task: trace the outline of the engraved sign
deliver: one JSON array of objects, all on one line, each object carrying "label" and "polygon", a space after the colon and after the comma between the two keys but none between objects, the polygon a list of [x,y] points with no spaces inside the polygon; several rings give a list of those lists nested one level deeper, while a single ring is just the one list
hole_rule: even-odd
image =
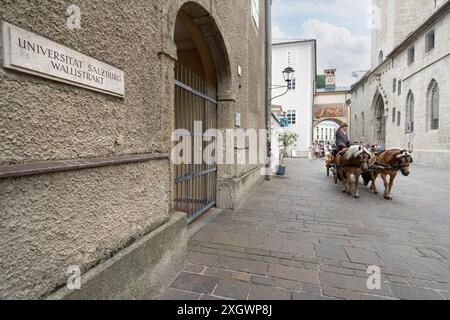
[{"label": "engraved sign", "polygon": [[65,83],[120,97],[124,97],[125,91],[125,75],[123,71],[64,46],[5,22],[3,22],[2,29],[3,55],[3,67],[23,72]]}]

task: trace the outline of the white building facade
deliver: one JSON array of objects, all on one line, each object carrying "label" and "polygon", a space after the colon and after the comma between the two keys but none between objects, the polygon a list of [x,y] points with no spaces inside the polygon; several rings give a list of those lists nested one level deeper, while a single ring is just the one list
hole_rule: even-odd
[{"label": "white building facade", "polygon": [[313,108],[316,83],[317,70],[316,40],[305,40],[296,42],[282,43],[273,45],[272,56],[272,83],[274,87],[272,94],[275,97],[283,93],[286,89],[280,87],[286,85],[282,73],[285,68],[292,67],[295,71],[294,81],[292,82],[288,93],[278,98],[274,99],[273,103],[282,106],[289,119],[289,127],[283,129],[297,134],[299,138],[293,154],[302,157],[307,157],[313,140]]},{"label": "white building facade", "polygon": [[450,91],[449,87],[450,47],[450,2],[443,0],[430,1],[416,0],[413,7],[410,0],[375,0],[374,5],[380,9],[380,25],[372,33],[372,66],[370,71],[352,87],[351,122],[351,130],[352,140],[362,140],[366,143],[378,143],[387,149],[398,147],[412,149],[416,163],[450,167]]},{"label": "white building facade", "polygon": [[314,141],[315,141],[322,144],[327,144],[334,145],[336,140],[336,133],[339,126],[338,124],[332,121],[324,121],[315,127],[314,132]]}]

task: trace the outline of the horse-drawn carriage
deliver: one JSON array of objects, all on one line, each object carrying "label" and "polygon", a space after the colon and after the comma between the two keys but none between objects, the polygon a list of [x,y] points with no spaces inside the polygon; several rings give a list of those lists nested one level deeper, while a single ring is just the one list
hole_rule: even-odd
[{"label": "horse-drawn carriage", "polygon": [[392,188],[399,171],[405,176],[409,176],[409,169],[410,165],[413,161],[411,154],[406,150],[398,149],[394,149],[378,152],[374,152],[362,146],[355,145],[350,147],[339,150],[334,150],[326,159],[327,177],[332,173],[336,185],[340,180],[343,184],[343,192],[352,195],[352,175],[355,179],[355,198],[359,198],[359,194],[360,178],[363,178],[365,187],[372,181],[370,190],[377,195],[378,191],[376,185],[376,181],[379,176],[382,178],[385,188],[384,198],[392,201]]}]

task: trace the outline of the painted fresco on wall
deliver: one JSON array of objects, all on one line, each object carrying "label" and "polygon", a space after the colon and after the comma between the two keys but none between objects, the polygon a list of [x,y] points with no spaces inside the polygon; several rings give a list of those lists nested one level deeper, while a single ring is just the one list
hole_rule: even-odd
[{"label": "painted fresco on wall", "polygon": [[314,108],[314,119],[317,120],[334,118],[341,119],[347,119],[348,117],[348,106],[345,104],[324,104],[322,105],[315,105]]}]

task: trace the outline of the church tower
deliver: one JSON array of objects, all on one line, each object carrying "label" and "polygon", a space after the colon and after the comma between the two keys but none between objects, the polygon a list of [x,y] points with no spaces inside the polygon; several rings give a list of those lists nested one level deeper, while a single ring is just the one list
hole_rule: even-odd
[{"label": "church tower", "polygon": [[328,69],[324,71],[325,73],[326,78],[325,79],[325,89],[327,90],[334,91],[336,88],[336,69]]},{"label": "church tower", "polygon": [[372,38],[371,61],[372,69],[376,67],[383,62],[387,55],[397,46],[412,32],[421,25],[441,6],[446,3],[446,0],[373,0],[371,13],[373,22],[372,27]]}]

